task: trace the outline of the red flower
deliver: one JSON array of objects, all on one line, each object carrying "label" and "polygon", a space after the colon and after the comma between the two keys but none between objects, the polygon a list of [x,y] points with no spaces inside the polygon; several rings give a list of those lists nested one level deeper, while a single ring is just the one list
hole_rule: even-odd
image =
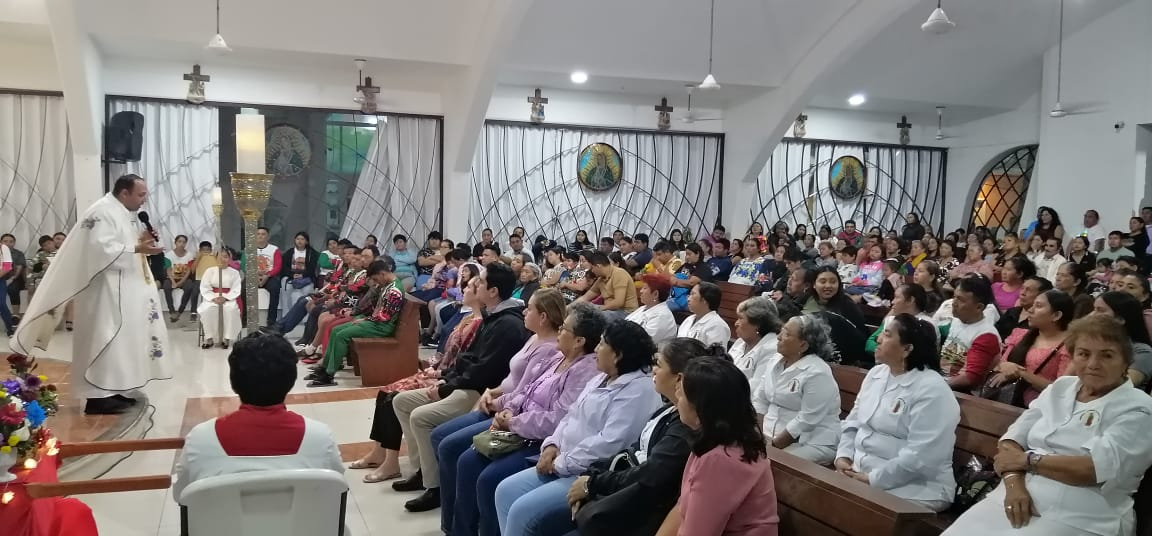
[{"label": "red flower", "polygon": [[8,363],[14,366],[21,365],[27,362],[27,356],[19,354],[10,354],[7,359]]},{"label": "red flower", "polygon": [[58,387],[54,384],[49,384],[44,388],[51,392],[56,392]]},{"label": "red flower", "polygon": [[11,425],[18,425],[23,423],[26,414],[24,410],[18,410],[15,404],[8,404],[0,407],[0,423]]}]

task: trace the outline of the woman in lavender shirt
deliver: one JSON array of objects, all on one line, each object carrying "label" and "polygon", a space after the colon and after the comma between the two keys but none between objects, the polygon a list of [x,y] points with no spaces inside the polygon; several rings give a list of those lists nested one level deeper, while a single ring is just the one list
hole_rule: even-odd
[{"label": "woman in lavender shirt", "polygon": [[[590,304],[578,303],[570,306],[557,340],[558,353],[550,358],[536,360],[530,364],[520,384],[513,390],[493,400],[489,407],[494,413],[492,419],[454,433],[443,440],[438,449],[438,460],[443,472],[448,464],[456,466],[447,473],[455,476],[455,503],[449,501],[451,481],[443,482],[447,495],[442,495],[442,529],[449,534],[499,536],[494,499],[495,488],[503,480],[528,466],[527,458],[539,454],[541,441],[553,433],[560,421],[591,379],[597,373],[594,350],[599,343],[604,327],[603,316]],[[489,459],[472,448],[472,438],[482,430],[483,423],[490,423],[490,429],[512,432],[528,441],[522,449],[493,460]],[[560,293],[545,288],[539,292]]]},{"label": "woman in lavender shirt", "polygon": [[596,350],[596,367],[601,372],[590,381],[551,436],[544,439],[539,459],[535,466],[521,471],[503,480],[496,489],[495,504],[502,536],[565,534],[575,528],[566,498],[569,489],[578,476],[596,460],[610,456],[628,446],[641,432],[650,416],[662,403],[648,374],[657,348],[643,327],[625,320],[617,320],[608,325]]}]

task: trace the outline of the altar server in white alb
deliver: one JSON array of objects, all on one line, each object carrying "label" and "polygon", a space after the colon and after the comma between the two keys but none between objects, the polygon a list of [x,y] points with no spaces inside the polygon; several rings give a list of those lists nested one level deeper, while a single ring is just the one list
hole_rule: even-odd
[{"label": "altar server in white alb", "polygon": [[[964,514],[943,533],[948,536],[1079,536],[1083,535],[1130,536],[1136,534],[1136,514],[1133,497],[1152,462],[1152,444],[1147,435],[1152,426],[1152,398],[1131,384],[1126,373],[1133,360],[1133,347],[1124,326],[1108,316],[1091,315],[1073,322],[1064,341],[1072,357],[1066,373],[1045,388],[1003,435],[993,464],[1003,482]],[[1148,515],[1146,508],[1139,515]]]},{"label": "altar server in white alb", "polygon": [[152,380],[168,378],[167,328],[160,312],[159,293],[145,256],[162,252],[153,235],[138,221],[137,212],[147,199],[148,189],[144,179],[136,175],[126,175],[116,180],[113,190],[84,211],[56,256],[40,284],[10,345],[13,351],[27,354],[35,347],[45,349],[67,303],[73,302],[77,320],[72,348],[72,389],[78,398],[87,400],[85,412],[91,414],[121,413],[136,402],[131,395]]},{"label": "altar server in white alb", "polygon": [[222,348],[228,348],[231,342],[237,338],[242,326],[241,314],[238,301],[242,288],[242,277],[238,270],[229,266],[234,256],[229,248],[223,248],[217,256],[217,265],[209,268],[205,271],[200,283],[201,303],[197,309],[204,334],[202,348],[208,349],[218,342]]}]

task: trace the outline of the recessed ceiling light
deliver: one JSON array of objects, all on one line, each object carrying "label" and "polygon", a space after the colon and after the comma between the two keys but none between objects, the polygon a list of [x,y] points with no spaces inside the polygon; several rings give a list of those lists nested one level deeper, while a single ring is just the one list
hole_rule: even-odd
[{"label": "recessed ceiling light", "polygon": [[570,78],[571,82],[578,84],[582,84],[588,81],[588,74],[583,71],[575,71],[571,73]]},{"label": "recessed ceiling light", "polygon": [[848,104],[852,106],[860,106],[866,102],[866,95],[858,93],[851,96],[847,99]]}]

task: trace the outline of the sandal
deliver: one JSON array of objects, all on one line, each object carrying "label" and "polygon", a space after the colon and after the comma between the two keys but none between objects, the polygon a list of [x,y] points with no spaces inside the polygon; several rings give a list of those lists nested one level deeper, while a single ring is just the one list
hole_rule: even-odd
[{"label": "sandal", "polygon": [[210,339],[206,339],[201,345],[202,350],[203,349],[210,349],[215,345],[213,341]]},{"label": "sandal", "polygon": [[372,474],[365,475],[362,479],[362,482],[369,484],[378,483],[396,479],[402,477],[401,473],[395,473],[395,474],[379,476]]},{"label": "sandal", "polygon": [[348,469],[358,470],[361,469],[374,469],[379,467],[381,463],[375,462],[367,462],[363,460],[357,460],[348,465]]}]

